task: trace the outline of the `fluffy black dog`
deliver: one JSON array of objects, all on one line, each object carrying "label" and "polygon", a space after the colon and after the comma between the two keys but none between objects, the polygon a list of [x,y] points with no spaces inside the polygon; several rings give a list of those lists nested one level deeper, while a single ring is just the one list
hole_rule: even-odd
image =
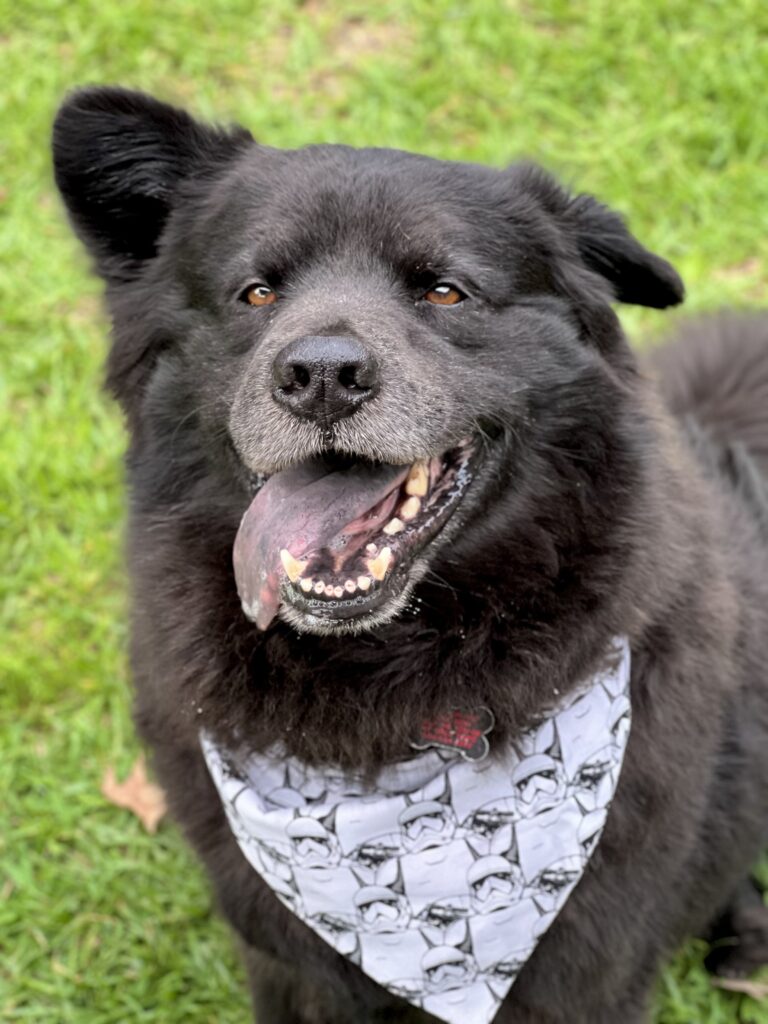
[{"label": "fluffy black dog", "polygon": [[[760,319],[712,321],[660,355],[654,373],[641,370],[610,305],[615,300],[663,308],[681,302],[683,287],[671,265],[642,248],[617,216],[588,196],[572,197],[540,169],[523,164],[502,171],[386,150],[323,146],[283,152],[255,143],[245,130],[217,130],[140,93],[96,87],[77,92],[61,107],[54,129],[55,177],[74,223],[104,279],[115,330],[107,380],[130,425],[130,559],[134,592],[132,661],[137,690],[136,719],[176,815],[209,871],[223,911],[242,940],[259,1024],[431,1019],[374,983],[288,912],[241,855],[200,752],[201,729],[223,746],[262,751],[278,740],[304,763],[371,772],[406,755],[418,723],[470,702],[493,711],[492,747],[526,730],[554,691],[565,693],[594,668],[614,635],[631,639],[633,727],[621,780],[602,840],[582,880],[518,977],[497,1018],[498,1024],[640,1024],[660,961],[685,936],[717,926],[736,938],[720,955],[721,969],[747,969],[766,955],[766,915],[748,877],[768,832],[768,336]],[[238,524],[253,500],[261,514],[236,587],[232,558]],[[321,547],[343,527],[345,547],[334,557],[304,559],[287,549],[301,535]]]}]

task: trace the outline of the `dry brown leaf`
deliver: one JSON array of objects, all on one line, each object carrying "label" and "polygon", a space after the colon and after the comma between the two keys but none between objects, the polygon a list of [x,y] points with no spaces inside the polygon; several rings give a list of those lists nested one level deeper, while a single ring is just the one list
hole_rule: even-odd
[{"label": "dry brown leaf", "polygon": [[757,1001],[768,1000],[768,981],[763,981],[735,978],[734,979],[717,977],[712,979],[713,986],[726,990],[746,995]]},{"label": "dry brown leaf", "polygon": [[147,777],[145,759],[141,754],[135,762],[129,774],[123,782],[118,782],[111,766],[106,769],[102,780],[101,791],[107,800],[116,806],[128,809],[138,817],[146,830],[150,833],[155,833],[158,825],[166,812],[167,807],[164,792]]}]

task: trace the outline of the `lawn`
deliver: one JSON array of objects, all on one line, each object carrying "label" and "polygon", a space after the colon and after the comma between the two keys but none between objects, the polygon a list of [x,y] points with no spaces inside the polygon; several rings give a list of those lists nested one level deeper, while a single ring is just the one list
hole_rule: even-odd
[{"label": "lawn", "polygon": [[[125,775],[139,752],[131,731],[125,651],[126,585],[121,563],[123,429],[118,413],[99,390],[107,327],[86,259],[71,235],[52,186],[47,139],[54,109],[67,89],[85,82],[118,82],[146,89],[209,118],[244,122],[259,138],[279,147],[324,141],[398,146],[441,156],[501,164],[521,155],[539,159],[576,187],[595,192],[625,213],[642,240],[677,264],[688,285],[687,311],[767,303],[768,294],[768,7],[763,0],[508,0],[401,0],[375,5],[342,0],[211,0],[198,6],[182,0],[0,0],[1,115],[0,148],[0,287],[3,326],[0,335],[0,681],[0,1020],[75,1024],[247,1024],[248,1013],[240,969],[198,868],[170,823],[150,837],[128,813],[105,802],[99,784],[107,765]],[[688,946],[664,973],[657,997],[657,1024],[768,1023],[768,1003],[713,989],[702,968],[702,943]],[[675,316],[629,310],[625,322],[638,342],[660,335]]]}]

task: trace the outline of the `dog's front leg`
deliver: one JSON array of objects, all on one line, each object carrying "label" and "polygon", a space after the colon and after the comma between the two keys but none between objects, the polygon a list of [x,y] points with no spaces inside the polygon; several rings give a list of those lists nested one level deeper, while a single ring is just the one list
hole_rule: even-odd
[{"label": "dog's front leg", "polygon": [[248,974],[255,1024],[396,1024],[438,1024],[436,1018],[376,987],[377,998],[360,997],[340,984],[331,974],[321,974],[318,970],[308,971],[288,965],[253,947],[243,945],[243,956]]},{"label": "dog's front leg", "polygon": [[363,1024],[368,1018],[359,1016],[347,993],[338,990],[331,979],[318,977],[286,964],[255,948],[243,945],[243,955],[248,977],[255,1022],[259,1024]]}]

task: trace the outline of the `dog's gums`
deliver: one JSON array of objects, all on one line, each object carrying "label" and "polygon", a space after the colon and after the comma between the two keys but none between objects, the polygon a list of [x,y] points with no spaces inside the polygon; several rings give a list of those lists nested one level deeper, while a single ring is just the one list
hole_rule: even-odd
[{"label": "dog's gums", "polygon": [[478,463],[477,445],[469,438],[443,454],[405,466],[375,465],[359,459],[329,456],[311,461],[259,480],[252,503],[244,515],[233,549],[235,576],[244,614],[265,630],[279,611],[300,630],[324,633],[358,631],[394,617],[425,567],[430,546],[435,543],[469,487]]}]

